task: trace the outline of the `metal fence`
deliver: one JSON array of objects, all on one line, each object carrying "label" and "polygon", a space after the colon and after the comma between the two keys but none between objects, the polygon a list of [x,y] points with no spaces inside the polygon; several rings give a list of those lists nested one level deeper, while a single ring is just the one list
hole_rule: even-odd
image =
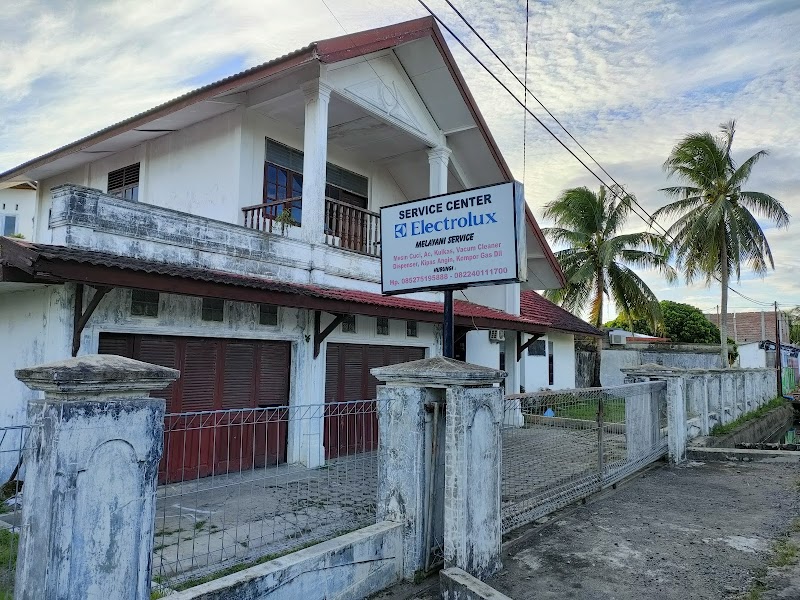
[{"label": "metal fence", "polygon": [[189,586],[199,578],[233,566],[269,559],[374,523],[376,518],[377,472],[377,402],[370,400],[313,405],[173,414],[166,416],[164,453],[159,470],[153,570],[155,589],[175,589]]},{"label": "metal fence", "polygon": [[0,600],[12,600],[14,593],[14,586],[19,538],[19,526],[21,519],[22,485],[20,473],[22,469],[22,458],[30,428],[26,425],[0,428],[0,471],[3,475],[0,490]]},{"label": "metal fence", "polygon": [[656,381],[601,388],[567,390],[506,396],[502,435],[502,520],[505,533],[609,486],[667,453],[666,382]]}]

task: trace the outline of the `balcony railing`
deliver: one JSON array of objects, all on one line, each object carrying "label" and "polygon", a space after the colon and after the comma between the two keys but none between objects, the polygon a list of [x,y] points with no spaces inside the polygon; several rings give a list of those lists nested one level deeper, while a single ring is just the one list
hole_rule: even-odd
[{"label": "balcony railing", "polygon": [[[380,257],[380,214],[337,200],[325,198],[325,241],[328,245],[376,257]],[[272,233],[283,233],[287,226],[298,225],[302,203],[300,196],[288,199],[268,202],[243,208],[245,227]]]},{"label": "balcony railing", "polygon": [[278,231],[283,234],[287,226],[299,225],[299,219],[294,219],[301,209],[302,201],[300,196],[249,206],[242,208],[244,216],[244,226],[250,228],[271,233]]},{"label": "balcony railing", "polygon": [[326,197],[325,212],[326,244],[376,257],[380,256],[380,214],[349,204]]}]

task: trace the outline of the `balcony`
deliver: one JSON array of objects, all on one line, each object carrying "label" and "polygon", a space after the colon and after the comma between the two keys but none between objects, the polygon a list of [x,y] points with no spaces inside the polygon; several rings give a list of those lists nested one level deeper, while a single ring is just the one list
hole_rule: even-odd
[{"label": "balcony", "polygon": [[[380,217],[378,213],[330,198],[325,198],[325,243],[330,246],[374,257],[380,257]],[[241,208],[244,215],[244,226],[251,229],[284,235],[292,227],[299,226],[302,219],[302,197],[294,197]]]}]

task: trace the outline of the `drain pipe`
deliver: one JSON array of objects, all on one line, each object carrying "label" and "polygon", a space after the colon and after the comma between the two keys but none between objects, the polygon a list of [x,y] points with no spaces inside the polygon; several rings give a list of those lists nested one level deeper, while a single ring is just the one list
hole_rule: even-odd
[{"label": "drain pipe", "polygon": [[433,496],[433,486],[435,481],[436,459],[438,444],[438,420],[440,408],[440,402],[433,402],[432,436],[431,447],[430,460],[426,482],[426,490],[425,494],[426,500],[425,531],[424,542],[424,546],[426,554],[425,559],[425,573],[429,571],[431,563],[432,545]]}]

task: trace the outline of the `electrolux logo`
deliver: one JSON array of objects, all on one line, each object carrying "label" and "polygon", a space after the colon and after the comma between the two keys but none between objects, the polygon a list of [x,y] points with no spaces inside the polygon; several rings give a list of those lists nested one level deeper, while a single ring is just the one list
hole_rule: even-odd
[{"label": "electrolux logo", "polygon": [[407,236],[407,223],[395,224],[395,238],[402,238]]},{"label": "electrolux logo", "polygon": [[[446,218],[436,221],[427,221],[423,219],[411,222],[411,236],[415,236],[435,232],[448,231],[452,230],[498,223],[495,212],[479,214],[474,214],[470,211],[467,216],[455,218]],[[398,227],[405,227],[405,224],[395,225],[395,237],[406,237],[406,232],[404,228],[402,235],[398,235]]]}]

